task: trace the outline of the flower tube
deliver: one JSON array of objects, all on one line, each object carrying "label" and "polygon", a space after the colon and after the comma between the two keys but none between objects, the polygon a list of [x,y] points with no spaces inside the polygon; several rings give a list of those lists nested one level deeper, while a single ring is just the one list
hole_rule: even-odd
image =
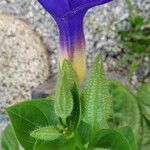
[{"label": "flower tube", "polygon": [[44,8],[52,15],[56,22],[59,28],[60,36],[60,40],[59,61],[61,66],[64,59],[66,59],[70,60],[76,73],[77,73],[79,80],[82,81],[84,77],[86,69],[86,61],[85,44],[85,40],[83,28],[83,20],[86,13],[90,8],[95,6],[97,5],[101,5],[108,2],[113,1],[111,0],[39,0],[39,1]]}]

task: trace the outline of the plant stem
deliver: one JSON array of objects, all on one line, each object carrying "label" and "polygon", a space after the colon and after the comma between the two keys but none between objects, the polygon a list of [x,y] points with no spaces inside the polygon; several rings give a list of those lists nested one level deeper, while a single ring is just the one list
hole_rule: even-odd
[{"label": "plant stem", "polygon": [[65,126],[67,125],[66,118],[62,117],[61,116],[61,121],[64,127]]}]

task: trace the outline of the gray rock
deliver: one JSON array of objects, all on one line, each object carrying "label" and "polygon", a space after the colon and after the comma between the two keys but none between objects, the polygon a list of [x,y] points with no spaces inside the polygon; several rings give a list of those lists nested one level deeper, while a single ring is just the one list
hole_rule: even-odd
[{"label": "gray rock", "polygon": [[42,84],[32,90],[32,97],[33,99],[40,98],[45,98],[49,95],[52,94],[54,94],[55,90],[56,82],[56,78],[52,78],[46,81]]},{"label": "gray rock", "polygon": [[19,101],[22,100],[31,98],[31,89],[37,86],[42,83],[50,77],[50,71],[49,54],[46,48],[41,40],[37,34],[32,30],[30,26],[25,23],[25,22],[20,20],[15,17],[0,12],[0,114],[4,112],[4,108],[8,105]]}]

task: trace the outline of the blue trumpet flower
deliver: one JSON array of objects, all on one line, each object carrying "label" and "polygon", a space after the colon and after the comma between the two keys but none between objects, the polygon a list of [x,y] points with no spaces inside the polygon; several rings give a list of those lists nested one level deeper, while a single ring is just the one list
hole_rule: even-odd
[{"label": "blue trumpet flower", "polygon": [[39,0],[39,1],[44,8],[52,15],[56,22],[59,28],[60,36],[60,46],[59,55],[60,65],[62,65],[63,60],[66,59],[70,60],[72,63],[73,67],[77,74],[79,78],[81,81],[84,77],[86,69],[86,62],[85,45],[85,41],[83,29],[83,19],[85,15],[88,10],[89,9],[97,5],[101,5],[111,1],[113,0]]}]

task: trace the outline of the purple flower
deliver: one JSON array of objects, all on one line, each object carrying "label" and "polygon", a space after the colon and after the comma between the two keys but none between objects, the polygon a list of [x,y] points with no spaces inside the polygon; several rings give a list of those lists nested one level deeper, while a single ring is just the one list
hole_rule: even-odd
[{"label": "purple flower", "polygon": [[70,60],[79,78],[79,80],[83,80],[86,69],[86,62],[85,45],[85,41],[83,29],[83,19],[88,9],[97,5],[101,5],[108,2],[113,1],[111,0],[39,0],[39,1],[44,8],[52,15],[56,22],[59,28],[60,36],[60,47],[59,56],[60,64],[62,64],[63,60],[66,59]]}]

